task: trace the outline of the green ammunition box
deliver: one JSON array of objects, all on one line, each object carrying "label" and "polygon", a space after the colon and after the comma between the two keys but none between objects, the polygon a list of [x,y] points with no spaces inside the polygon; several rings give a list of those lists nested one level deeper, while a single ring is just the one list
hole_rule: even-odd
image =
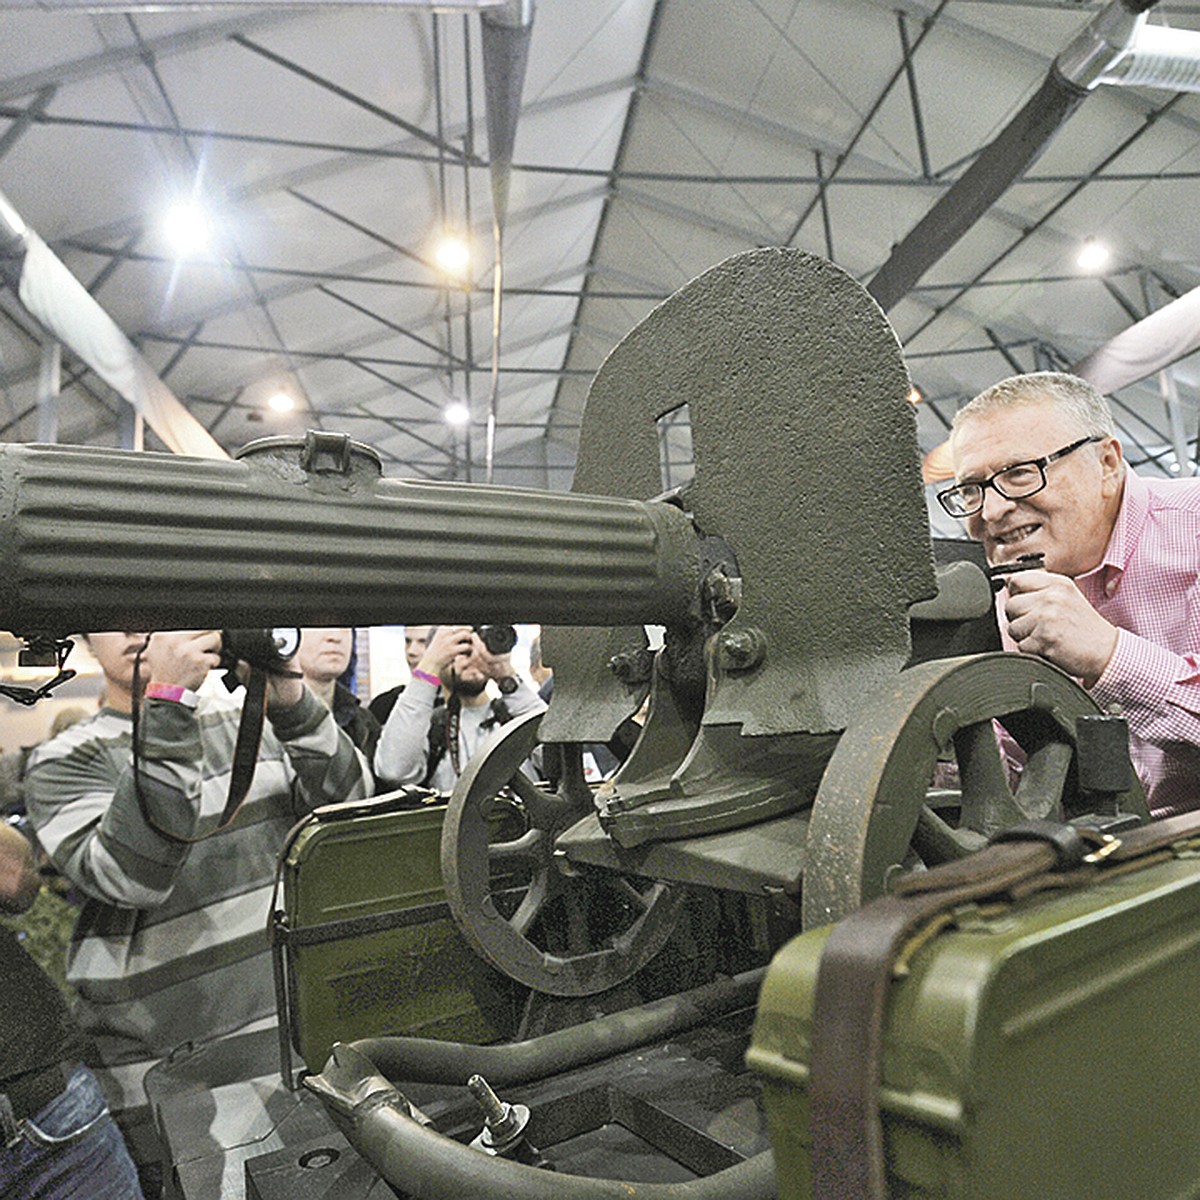
[{"label": "green ammunition box", "polygon": [[408,1034],[460,1041],[487,1042],[513,1036],[523,990],[475,956],[462,939],[451,918],[442,887],[439,850],[445,804],[399,807],[386,797],[358,804],[332,806],[315,812],[292,839],[281,863],[283,905],[274,927],[282,1022],[286,1019],[293,1045],[310,1069],[321,1069],[334,1042],[379,1035]]},{"label": "green ammunition box", "polygon": [[[880,1100],[890,1196],[914,1200],[1156,1200],[1200,1196],[1200,1052],[1196,1051],[1197,999],[1200,994],[1200,861],[1175,857],[1075,890],[1045,893],[1010,905],[958,909],[954,925],[916,950],[892,986],[885,1026]],[[812,1197],[807,1091],[811,1020],[818,962],[831,926],[797,936],[775,955],[763,988],[747,1062],[762,1075],[781,1200]]]}]

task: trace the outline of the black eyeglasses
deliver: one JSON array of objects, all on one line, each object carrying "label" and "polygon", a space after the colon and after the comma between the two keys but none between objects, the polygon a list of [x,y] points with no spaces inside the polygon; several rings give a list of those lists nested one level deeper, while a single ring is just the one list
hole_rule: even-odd
[{"label": "black eyeglasses", "polygon": [[1102,435],[1092,435],[1080,439],[1057,451],[1041,458],[1014,464],[995,473],[987,479],[977,482],[968,482],[940,491],[936,497],[942,508],[950,515],[957,518],[968,517],[982,511],[986,491],[990,486],[1002,497],[1011,500],[1026,498],[1041,491],[1047,486],[1046,467],[1085,445],[1105,440]]}]

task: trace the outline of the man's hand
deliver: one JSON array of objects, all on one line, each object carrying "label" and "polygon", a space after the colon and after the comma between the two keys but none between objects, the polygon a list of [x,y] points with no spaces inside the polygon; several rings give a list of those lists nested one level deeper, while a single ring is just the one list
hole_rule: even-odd
[{"label": "man's hand", "polygon": [[487,648],[482,639],[476,634],[474,638],[475,650],[478,662],[483,668],[489,679],[498,680],[508,677],[514,677],[516,673],[511,661],[511,654],[493,655]]},{"label": "man's hand", "polygon": [[268,710],[291,707],[300,702],[305,690],[305,683],[295,658],[282,662],[281,670],[293,673],[285,675],[269,670],[266,676],[266,701]]},{"label": "man's hand", "polygon": [[26,911],[37,897],[42,881],[36,868],[30,843],[17,829],[7,824],[0,823],[0,912],[15,914]]},{"label": "man's hand", "polygon": [[470,655],[474,650],[478,641],[470,626],[462,625],[439,625],[417,666],[418,670],[444,678],[449,667],[459,655]]},{"label": "man's hand", "polygon": [[152,633],[142,659],[146,672],[146,681],[181,686],[191,690],[199,688],[211,670],[219,665],[221,638],[218,630],[160,632]]},{"label": "man's hand", "polygon": [[1029,570],[1009,576],[1006,585],[1008,596],[1004,607],[1009,623],[1008,632],[1022,653],[1037,655],[1082,681],[1090,689],[1105,669],[1116,647],[1118,630],[1095,611],[1070,577],[1041,570]]}]

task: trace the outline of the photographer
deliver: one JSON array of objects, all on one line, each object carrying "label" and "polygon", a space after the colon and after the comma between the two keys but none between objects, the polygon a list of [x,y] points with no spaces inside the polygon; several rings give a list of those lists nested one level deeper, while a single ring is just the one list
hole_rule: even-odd
[{"label": "photographer", "polygon": [[[417,783],[443,791],[451,791],[466,764],[492,729],[513,717],[545,709],[545,704],[528,682],[517,677],[509,657],[516,638],[510,626],[482,627],[484,636],[468,625],[439,625],[412,674],[412,680],[398,698],[386,722],[375,756],[376,773],[402,785]],[[490,680],[495,680],[503,695],[493,702],[485,691]],[[434,707],[439,686],[447,691],[446,705]],[[493,649],[489,650],[485,637],[491,640]]]},{"label": "photographer", "polygon": [[[266,925],[277,852],[295,819],[321,804],[361,798],[371,792],[366,762],[287,661],[267,678],[262,736],[252,777],[234,761],[243,704],[237,696],[196,694],[209,672],[221,662],[222,634],[210,630],[167,633],[109,632],[87,638],[105,678],[104,706],[96,716],[73,726],[33,752],[26,775],[27,810],[43,848],[84,897],[68,954],[67,977],[78,993],[77,1017],[93,1044],[92,1056],[114,1112],[144,1105],[142,1078],[152,1062],[186,1042],[202,1042],[274,1017],[275,1001]],[[135,1159],[147,1160],[145,1110],[123,1117]],[[249,789],[231,818],[233,779]],[[257,716],[249,696],[243,711]],[[132,753],[136,714],[137,756]]]}]

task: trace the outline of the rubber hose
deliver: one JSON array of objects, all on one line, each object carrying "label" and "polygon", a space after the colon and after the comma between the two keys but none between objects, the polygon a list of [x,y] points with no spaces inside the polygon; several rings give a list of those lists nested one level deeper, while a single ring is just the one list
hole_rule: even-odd
[{"label": "rubber hose", "polygon": [[366,1038],[350,1043],[351,1048],[368,1057],[383,1075],[396,1081],[463,1085],[472,1074],[481,1074],[495,1087],[509,1087],[592,1063],[672,1035],[755,1002],[767,969],[760,968],[643,1005],[522,1042],[493,1045],[466,1044],[407,1037]]},{"label": "rubber hose", "polygon": [[769,1152],[694,1181],[669,1184],[593,1179],[539,1169],[482,1153],[424,1127],[386,1103],[361,1114],[347,1135],[355,1148],[395,1189],[423,1200],[593,1200],[770,1200],[777,1195],[773,1157]]}]

